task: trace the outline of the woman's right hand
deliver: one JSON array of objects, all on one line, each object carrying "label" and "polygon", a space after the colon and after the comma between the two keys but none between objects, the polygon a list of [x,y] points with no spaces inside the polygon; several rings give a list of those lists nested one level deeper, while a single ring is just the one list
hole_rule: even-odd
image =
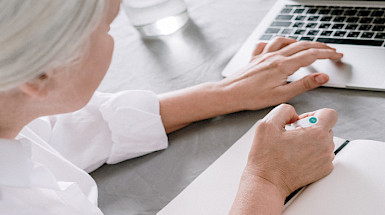
[{"label": "woman's right hand", "polygon": [[[273,110],[262,120],[258,123],[253,144],[249,156],[247,165],[244,172],[244,177],[248,175],[260,178],[272,184],[281,192],[283,200],[292,192],[301,187],[309,184],[329,174],[333,169],[334,150],[333,133],[332,129],[336,123],[338,117],[336,111],[329,109],[324,109],[298,116],[293,107],[285,104],[279,106]],[[304,117],[315,115],[319,120],[318,124],[305,128],[299,128],[292,130],[285,130],[285,125]]]},{"label": "woman's right hand", "polygon": [[[237,195],[230,212],[230,215],[268,214],[275,215],[281,214],[286,197],[291,193],[299,188],[309,184],[329,174],[333,169],[334,150],[333,133],[332,129],[337,121],[337,113],[331,109],[323,109],[298,116],[293,107],[285,104],[279,106],[274,109],[263,119],[258,123],[252,147],[249,154],[248,161],[241,179]],[[310,127],[291,130],[286,130],[284,126],[307,116],[318,116],[318,123]]]}]

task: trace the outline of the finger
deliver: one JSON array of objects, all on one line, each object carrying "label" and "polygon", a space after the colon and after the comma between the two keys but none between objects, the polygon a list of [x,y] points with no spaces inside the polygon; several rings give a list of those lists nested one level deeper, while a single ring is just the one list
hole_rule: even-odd
[{"label": "finger", "polygon": [[329,149],[328,151],[329,153],[333,153],[335,149],[334,137],[334,133],[332,129],[330,129],[328,138],[327,139],[327,144],[329,145]]},{"label": "finger", "polygon": [[[332,130],[332,129],[335,125],[338,119],[338,115],[336,111],[332,109],[326,108],[315,111],[313,116],[317,117],[318,119],[317,123],[314,125],[297,130],[293,131],[302,132],[300,131],[305,132],[305,136],[309,139],[320,140],[331,140],[328,142],[333,143],[333,138],[334,134]],[[329,149],[331,151],[334,149]],[[334,148],[334,144],[333,147]]]},{"label": "finger", "polygon": [[343,56],[343,54],[331,49],[319,49],[311,48],[288,57],[288,59],[285,63],[286,73],[289,75],[291,75],[299,69],[299,68],[311,65],[314,62],[319,59],[321,59],[340,60]]},{"label": "finger", "polygon": [[302,119],[307,117],[314,116],[315,112],[313,111],[314,112],[310,112],[304,113],[300,115],[299,114],[299,119]]},{"label": "finger", "polygon": [[257,43],[254,50],[252,54],[252,56],[256,56],[262,53],[265,48],[267,44],[268,43],[262,42],[258,42],[260,43]]},{"label": "finger", "polygon": [[263,52],[263,53],[274,52],[279,50],[293,43],[297,42],[297,40],[291,38],[277,37],[272,40],[272,41],[268,43]]},{"label": "finger", "polygon": [[293,43],[285,47],[278,51],[279,54],[286,56],[290,56],[302,51],[307,50],[312,48],[325,49],[330,49],[334,50],[336,49],[329,46],[324,43],[317,42],[303,41],[298,41],[300,42]]},{"label": "finger", "polygon": [[[309,112],[299,115],[299,119],[303,119],[308,117],[315,116],[315,112],[316,113],[314,110],[313,112]],[[334,134],[332,129],[330,129],[329,134],[330,132],[333,138],[334,136]]]},{"label": "finger", "polygon": [[319,125],[325,127],[330,130],[331,129],[334,127],[338,119],[338,115],[336,111],[332,109],[326,108],[316,111],[315,112],[314,117],[315,115],[318,119],[318,123],[315,125]]},{"label": "finger", "polygon": [[323,84],[327,83],[329,79],[328,75],[321,73],[314,73],[316,74],[312,74],[308,75],[301,79],[290,83],[281,87],[281,89],[286,95],[288,97],[287,100],[289,100],[305,92],[313,89],[323,85]]},{"label": "finger", "polygon": [[285,104],[281,104],[275,108],[268,114],[266,116],[263,120],[281,128],[284,128],[284,126],[298,120],[298,115],[295,110],[291,105]]}]

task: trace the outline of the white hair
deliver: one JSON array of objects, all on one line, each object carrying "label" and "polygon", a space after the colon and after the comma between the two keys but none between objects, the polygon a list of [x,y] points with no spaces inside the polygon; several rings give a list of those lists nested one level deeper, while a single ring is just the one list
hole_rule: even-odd
[{"label": "white hair", "polygon": [[61,66],[66,66],[84,54],[84,46],[87,40],[100,21],[103,14],[104,0],[0,0],[0,91],[4,91],[15,87],[41,75],[48,70]]}]

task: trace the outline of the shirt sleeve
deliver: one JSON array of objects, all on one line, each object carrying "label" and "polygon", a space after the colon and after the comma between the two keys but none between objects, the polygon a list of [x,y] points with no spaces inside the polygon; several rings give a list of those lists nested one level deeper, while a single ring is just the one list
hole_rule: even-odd
[{"label": "shirt sleeve", "polygon": [[167,148],[168,144],[167,136],[161,119],[158,98],[154,93],[146,91],[125,91],[113,94],[97,92],[86,107],[73,113],[59,115],[51,117],[48,119],[52,129],[47,142],[65,157],[79,167],[89,172],[91,172],[105,163],[109,164],[113,164],[149,153]]}]

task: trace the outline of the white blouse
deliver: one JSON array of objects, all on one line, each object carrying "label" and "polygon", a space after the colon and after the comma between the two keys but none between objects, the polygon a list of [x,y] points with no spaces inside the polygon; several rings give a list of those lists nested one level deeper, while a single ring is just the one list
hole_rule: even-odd
[{"label": "white blouse", "polygon": [[15,140],[0,139],[0,214],[15,215],[33,214],[46,215],[99,215],[103,214],[97,205],[97,190],[96,183],[87,172],[91,172],[105,163],[112,164],[128,159],[166,148],[168,143],[167,136],[159,112],[159,101],[155,94],[145,91],[125,91],[116,94],[96,93],[87,106],[77,112],[48,117],[40,118],[32,122],[24,128]]}]

